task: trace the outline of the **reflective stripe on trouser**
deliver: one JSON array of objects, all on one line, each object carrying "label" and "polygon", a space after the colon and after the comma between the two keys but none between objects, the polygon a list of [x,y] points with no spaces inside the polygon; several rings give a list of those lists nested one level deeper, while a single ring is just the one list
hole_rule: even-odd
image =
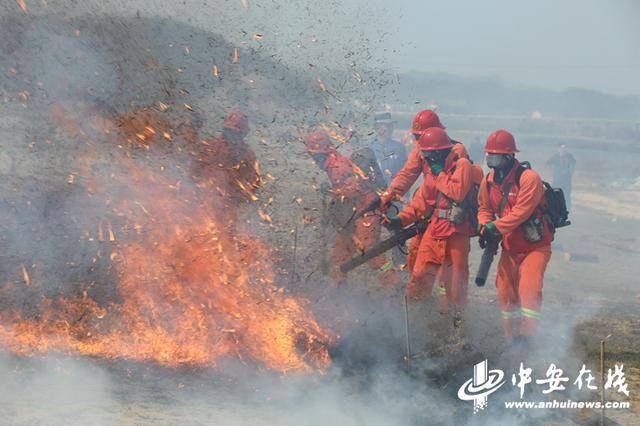
[{"label": "reflective stripe on trouser", "polygon": [[378,281],[383,287],[387,288],[391,288],[397,286],[401,281],[401,276],[395,269],[393,260],[389,260],[381,266],[378,270]]},{"label": "reflective stripe on trouser", "polygon": [[513,253],[502,250],[498,266],[496,285],[501,309],[505,326],[505,335],[509,338],[519,335],[529,336],[536,333],[538,325],[542,300],[543,277],[551,254],[550,246],[544,246],[527,253]]},{"label": "reflective stripe on trouser", "polygon": [[394,266],[394,265],[393,261],[389,260],[380,267],[378,269],[380,273],[383,273],[387,271],[392,269]]},{"label": "reflective stripe on trouser", "polygon": [[447,281],[447,292],[448,298],[456,311],[462,310],[466,302],[469,269],[468,258],[470,246],[469,237],[459,234],[454,234],[446,239],[438,240],[426,236],[422,239],[415,266],[411,272],[411,276],[406,295],[414,299],[423,298],[431,294],[440,265],[451,265],[451,273],[446,275],[451,277]]},{"label": "reflective stripe on trouser", "polygon": [[505,336],[510,339],[518,335],[519,335],[521,320],[521,313],[519,309],[512,311],[501,311],[501,314]]}]

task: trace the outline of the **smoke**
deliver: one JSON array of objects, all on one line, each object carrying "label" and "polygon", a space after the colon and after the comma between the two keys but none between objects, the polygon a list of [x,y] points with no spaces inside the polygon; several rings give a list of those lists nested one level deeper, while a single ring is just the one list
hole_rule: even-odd
[{"label": "smoke", "polygon": [[[494,288],[472,289],[465,328],[475,349],[468,355],[436,336],[452,331],[451,318],[434,313],[434,306],[410,308],[410,325],[416,358],[409,376],[404,370],[405,341],[404,314],[400,296],[377,289],[366,272],[356,276],[345,289],[329,290],[328,280],[320,278],[318,241],[329,240],[318,216],[322,207],[317,188],[323,179],[303,153],[299,137],[306,127],[322,121],[338,132],[349,119],[357,123],[366,139],[369,116],[392,91],[398,80],[382,69],[379,11],[352,4],[301,2],[275,9],[249,0],[250,15],[245,13],[241,1],[220,1],[207,6],[202,2],[107,2],[102,11],[97,5],[73,7],[67,1],[45,8],[31,4],[28,15],[17,14],[10,5],[2,6],[0,130],[5,138],[0,155],[2,252],[0,270],[2,320],[8,310],[19,310],[37,319],[43,297],[89,295],[101,306],[121,299],[108,247],[109,225],[93,213],[106,207],[104,191],[116,201],[126,194],[143,193],[154,186],[120,188],[111,175],[129,161],[161,169],[172,180],[190,188],[187,143],[218,132],[222,118],[232,107],[246,110],[253,129],[249,139],[267,175],[260,202],[237,214],[238,229],[262,236],[275,246],[282,260],[273,264],[286,295],[309,297],[310,309],[322,326],[339,335],[338,344],[330,349],[334,362],[325,374],[266,373],[263,366],[224,359],[215,371],[193,367],[163,368],[150,363],[119,360],[112,363],[90,358],[70,359],[58,354],[28,359],[4,355],[0,362],[0,375],[8,379],[2,399],[2,414],[18,423],[198,423],[205,420],[225,424],[450,424],[470,421],[511,424],[519,420],[501,414],[483,420],[471,418],[471,408],[455,396],[459,384],[471,377],[472,364],[486,358],[507,370],[515,366],[504,347]],[[537,360],[522,354],[540,373],[552,362],[573,368],[582,362],[582,353],[573,346],[575,328],[602,309],[601,304],[575,304],[575,294],[545,301],[545,311],[556,312],[542,322],[547,337],[539,342]],[[139,141],[149,110],[157,130],[169,123],[174,143],[165,149],[143,144],[132,150],[125,140]],[[581,281],[580,265],[559,265],[556,258],[550,267],[545,295],[569,281]],[[568,249],[581,247],[584,227],[559,236],[569,235]],[[291,277],[292,231],[298,234],[297,273]],[[88,177],[94,177],[108,189],[87,197]],[[104,129],[116,129],[122,140],[121,146],[107,145]],[[257,208],[272,216],[272,226],[259,219]],[[607,278],[590,265],[585,268],[602,282]],[[238,64],[233,63],[234,48],[238,50]],[[216,64],[221,75],[212,75]],[[160,104],[171,107],[165,114]]]}]

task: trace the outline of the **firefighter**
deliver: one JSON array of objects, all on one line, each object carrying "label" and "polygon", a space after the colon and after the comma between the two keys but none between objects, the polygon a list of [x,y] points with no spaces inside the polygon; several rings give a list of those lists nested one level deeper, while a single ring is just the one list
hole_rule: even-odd
[{"label": "firefighter", "polygon": [[484,243],[491,239],[501,239],[502,250],[498,266],[496,283],[505,335],[509,341],[526,345],[530,336],[535,335],[541,315],[542,290],[544,273],[551,255],[551,243],[553,236],[549,223],[544,214],[545,203],[543,183],[538,173],[524,166],[514,157],[517,151],[514,136],[505,130],[499,130],[492,133],[488,138],[485,146],[486,162],[491,171],[482,182],[478,196],[479,207],[478,220],[481,226],[480,242]]},{"label": "firefighter", "polygon": [[[386,207],[391,200],[400,200],[411,188],[421,175],[426,175],[430,172],[428,165],[425,161],[420,150],[416,146],[410,153],[406,163],[389,185],[381,198],[381,206]],[[417,142],[422,135],[428,128],[445,128],[436,112],[426,109],[418,112],[413,118],[411,132]],[[446,289],[451,273],[445,269],[448,267],[444,264],[441,270],[438,289],[439,297],[439,308],[441,312],[445,312],[449,309],[446,300]],[[414,266],[423,233],[420,233],[410,240],[407,259],[407,269],[410,273]],[[452,150],[460,157],[468,157],[466,149],[462,143],[454,143]],[[475,175],[483,173],[480,166],[476,166]]]},{"label": "firefighter", "polygon": [[[261,184],[259,166],[254,152],[244,140],[250,132],[248,117],[242,111],[233,111],[224,119],[222,134],[216,138],[202,141],[201,149],[192,167],[192,173],[196,182],[222,191],[232,199],[249,200],[256,200],[255,191]],[[221,184],[221,179],[225,180],[227,185]]]},{"label": "firefighter", "polygon": [[[332,209],[331,218],[333,224],[337,231],[331,252],[331,259],[332,265],[331,276],[333,283],[337,286],[344,284],[346,277],[338,268],[341,264],[351,259],[356,253],[365,251],[373,246],[378,238],[380,229],[379,222],[374,215],[365,215],[351,221],[357,211],[364,209],[376,196],[366,175],[352,161],[338,153],[325,132],[321,131],[310,131],[305,138],[306,150],[311,156],[316,165],[326,173],[330,181],[332,200],[330,209]],[[380,283],[386,287],[392,287],[400,283],[400,277],[391,260],[382,255],[372,259],[369,263],[372,269],[377,270]]]},{"label": "firefighter", "polygon": [[[384,208],[393,200],[401,200],[422,174],[428,174],[428,168],[417,145],[410,153],[406,162],[402,168],[388,186],[386,190],[381,197],[381,204]],[[438,116],[434,111],[426,109],[421,111],[416,114],[412,122],[412,133],[415,140],[417,141],[426,129],[435,127],[445,129]],[[407,269],[411,271],[415,262],[416,257],[422,234],[419,234],[409,241],[409,250],[407,258]]]},{"label": "firefighter", "polygon": [[369,143],[369,147],[374,153],[380,169],[382,172],[386,187],[390,182],[402,168],[407,160],[407,151],[402,143],[392,138],[395,122],[393,121],[389,112],[375,113],[374,120],[374,124],[375,138]]},{"label": "firefighter", "polygon": [[414,267],[410,272],[410,279],[405,293],[410,300],[421,300],[430,296],[439,270],[444,265],[450,265],[450,277],[446,283],[447,300],[454,311],[454,325],[458,328],[462,311],[466,305],[469,269],[468,260],[470,245],[470,236],[475,233],[473,225],[475,213],[471,208],[471,198],[475,197],[474,185],[478,185],[482,179],[482,172],[475,167],[466,156],[460,154],[443,128],[435,127],[424,130],[417,142],[417,149],[421,153],[426,169],[423,182],[409,205],[395,218],[387,219],[391,228],[404,227],[416,221],[430,217],[430,222],[420,242]]}]

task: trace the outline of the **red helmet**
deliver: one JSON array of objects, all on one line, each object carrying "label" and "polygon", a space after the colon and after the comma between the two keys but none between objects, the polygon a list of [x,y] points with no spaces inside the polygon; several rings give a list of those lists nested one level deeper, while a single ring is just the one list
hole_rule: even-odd
[{"label": "red helmet", "polygon": [[453,144],[450,138],[447,134],[444,129],[437,127],[432,127],[434,128],[429,128],[424,131],[417,142],[417,146],[419,150],[424,151],[442,150],[453,147]]},{"label": "red helmet", "polygon": [[329,153],[335,149],[328,136],[325,132],[321,131],[312,131],[307,134],[305,139],[305,143],[307,152],[312,153],[321,153],[325,154]]},{"label": "red helmet", "polygon": [[486,144],[484,149],[486,153],[497,154],[513,154],[518,151],[516,147],[515,139],[512,134],[505,130],[502,129],[492,132],[487,139]]},{"label": "red helmet", "polygon": [[438,115],[434,111],[426,109],[419,112],[414,116],[412,124],[412,133],[420,135],[424,133],[424,131],[430,128],[437,128],[446,129],[441,123]]},{"label": "red helmet", "polygon": [[239,111],[231,111],[225,119],[223,123],[223,128],[235,130],[246,136],[249,132],[249,122],[247,116],[243,112]]}]

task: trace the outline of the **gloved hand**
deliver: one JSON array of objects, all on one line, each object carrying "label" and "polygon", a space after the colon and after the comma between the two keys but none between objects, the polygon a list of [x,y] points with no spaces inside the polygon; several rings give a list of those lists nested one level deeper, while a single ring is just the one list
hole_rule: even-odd
[{"label": "gloved hand", "polygon": [[388,230],[393,231],[397,231],[403,228],[400,218],[396,216],[394,217],[390,217],[385,215],[382,220],[382,223]]},{"label": "gloved hand", "polygon": [[494,222],[488,222],[484,227],[484,232],[489,234],[492,238],[499,237],[500,233],[496,226],[495,226]]},{"label": "gloved hand", "polygon": [[479,246],[481,249],[485,249],[487,245],[488,241],[486,237],[486,234],[482,233],[483,229],[482,227],[478,236],[478,240]]},{"label": "gloved hand", "polygon": [[430,164],[430,169],[432,173],[434,176],[438,176],[444,170],[443,166],[438,163],[432,163],[434,164]]},{"label": "gloved hand", "polygon": [[484,249],[490,241],[495,241],[500,239],[501,235],[497,228],[493,222],[490,222],[484,225],[481,225],[479,233],[479,242],[480,248]]}]

